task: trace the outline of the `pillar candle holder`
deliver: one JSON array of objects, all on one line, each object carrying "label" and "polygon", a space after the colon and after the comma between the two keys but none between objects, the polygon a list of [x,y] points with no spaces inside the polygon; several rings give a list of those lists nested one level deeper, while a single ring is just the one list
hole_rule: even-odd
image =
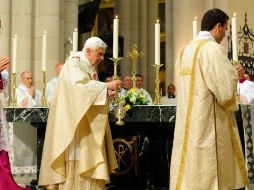
[{"label": "pillar candle holder", "polygon": [[43,80],[42,83],[42,90],[41,103],[42,108],[43,107],[47,107],[48,105],[46,97],[46,71],[42,71]]},{"label": "pillar candle holder", "polygon": [[117,57],[119,58],[113,58],[115,57],[109,59],[113,61],[114,71],[113,80],[117,80],[118,79],[117,70],[118,62],[123,58]]},{"label": "pillar candle holder", "polygon": [[11,73],[11,96],[10,107],[17,107],[17,103],[16,90],[16,73]]},{"label": "pillar candle holder", "polygon": [[161,66],[162,68],[163,64],[156,64],[152,66],[156,67],[155,68],[156,77],[155,80],[155,93],[154,104],[156,105],[160,105],[161,103],[160,89],[160,85],[159,72]]}]

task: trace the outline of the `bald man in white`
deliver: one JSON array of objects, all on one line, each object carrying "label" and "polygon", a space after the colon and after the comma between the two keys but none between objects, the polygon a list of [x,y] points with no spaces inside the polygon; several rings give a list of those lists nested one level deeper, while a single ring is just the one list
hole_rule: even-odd
[{"label": "bald man in white", "polygon": [[21,80],[22,84],[19,85],[16,90],[17,102],[18,106],[21,107],[38,107],[40,104],[40,100],[41,94],[39,90],[35,89],[33,82],[32,73],[27,71],[25,71],[21,73]]}]

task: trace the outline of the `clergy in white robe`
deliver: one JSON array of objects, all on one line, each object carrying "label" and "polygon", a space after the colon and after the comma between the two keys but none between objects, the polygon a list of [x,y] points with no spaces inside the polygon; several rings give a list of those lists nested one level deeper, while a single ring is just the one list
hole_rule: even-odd
[{"label": "clergy in white robe", "polygon": [[139,74],[137,74],[136,77],[137,78],[136,83],[136,88],[138,89],[138,93],[140,93],[144,95],[149,101],[148,105],[152,105],[153,103],[152,99],[148,91],[146,90],[142,87],[143,83],[143,76]]},{"label": "clergy in white robe", "polygon": [[237,88],[238,93],[240,96],[241,103],[246,104],[254,104],[254,82],[249,80],[245,80],[244,82],[240,83],[238,83]]},{"label": "clergy in white robe", "polygon": [[59,63],[55,66],[55,70],[56,76],[51,79],[46,85],[46,98],[49,105],[50,105],[50,104],[52,97],[53,94],[56,88],[57,83],[59,74],[63,65],[63,63]]},{"label": "clergy in white robe", "polygon": [[108,121],[108,97],[107,90],[114,90],[120,87],[121,81],[117,80],[106,83],[98,81],[98,76],[95,68],[104,58],[106,44],[99,38],[95,37],[91,37],[85,43],[82,56],[75,55],[67,60],[62,69],[58,79],[58,85],[52,100],[48,120],[45,139],[39,180],[39,184],[45,186],[49,189],[80,190],[103,190],[105,187],[105,183],[109,183],[110,180],[109,175],[117,166],[111,134]]},{"label": "clergy in white robe", "polygon": [[227,190],[238,189],[248,185],[248,178],[247,174],[234,113],[238,108],[236,100],[236,87],[239,75],[243,75],[244,71],[241,65],[233,66],[228,59],[226,53],[220,43],[224,36],[227,29],[228,21],[228,16],[222,11],[218,9],[212,9],[207,12],[202,19],[201,30],[197,38],[190,42],[184,49],[181,54],[177,70],[177,79],[178,83],[177,90],[178,94],[176,124],[175,128],[170,173],[170,190]]},{"label": "clergy in white robe", "polygon": [[21,78],[22,84],[19,85],[16,89],[17,103],[19,107],[37,107],[41,104],[40,103],[41,94],[39,90],[35,89],[33,82],[32,73],[28,72],[29,71],[25,71],[21,73]]},{"label": "clergy in white robe", "polygon": [[177,100],[175,94],[175,86],[173,84],[169,84],[167,88],[167,95],[162,97],[161,100],[161,104],[166,105],[176,105]]}]

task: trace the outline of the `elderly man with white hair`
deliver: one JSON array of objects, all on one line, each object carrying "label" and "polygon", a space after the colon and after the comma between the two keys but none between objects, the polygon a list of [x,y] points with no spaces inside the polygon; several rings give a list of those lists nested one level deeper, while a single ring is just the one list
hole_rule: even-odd
[{"label": "elderly man with white hair", "polygon": [[108,121],[108,90],[112,91],[120,88],[121,81],[116,80],[106,83],[98,81],[98,76],[95,68],[104,58],[106,45],[99,37],[91,37],[86,42],[83,49],[83,53],[79,52],[69,58],[63,66],[60,74],[58,78],[58,86],[52,98],[45,138],[40,174],[39,184],[49,189],[61,189],[76,190],[80,189],[93,190],[100,190],[105,189],[105,183],[109,183],[109,175],[117,166],[111,134]]}]

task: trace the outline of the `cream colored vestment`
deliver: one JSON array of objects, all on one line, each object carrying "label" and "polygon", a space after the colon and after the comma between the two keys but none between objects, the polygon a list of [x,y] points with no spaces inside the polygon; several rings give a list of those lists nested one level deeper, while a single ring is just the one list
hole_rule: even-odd
[{"label": "cream colored vestment", "polygon": [[212,190],[237,189],[247,185],[248,180],[237,127],[233,111],[236,111],[238,107],[235,98],[236,86],[238,78],[235,68],[229,61],[220,44],[211,39],[207,40],[195,40],[189,43],[184,50],[177,70],[178,78],[177,76],[178,83],[177,90],[178,94],[176,123],[174,135],[174,140],[171,163],[170,176],[170,190]]},{"label": "cream colored vestment", "polygon": [[[91,181],[101,181],[104,183],[109,183],[109,175],[117,166],[111,134],[108,121],[107,88],[105,83],[97,81],[97,74],[86,58],[81,59],[77,58],[70,58],[63,66],[58,79],[58,85],[52,100],[50,108],[45,139],[40,173],[39,184],[45,186],[55,184],[69,183],[68,178],[70,168],[75,168],[78,172],[79,178],[83,181],[87,179]],[[72,141],[77,134],[78,129],[79,149],[79,159],[78,163],[70,162],[66,164],[66,154]],[[98,189],[99,187],[92,188],[84,187],[86,189]],[[103,189],[104,185],[99,188]]]}]

